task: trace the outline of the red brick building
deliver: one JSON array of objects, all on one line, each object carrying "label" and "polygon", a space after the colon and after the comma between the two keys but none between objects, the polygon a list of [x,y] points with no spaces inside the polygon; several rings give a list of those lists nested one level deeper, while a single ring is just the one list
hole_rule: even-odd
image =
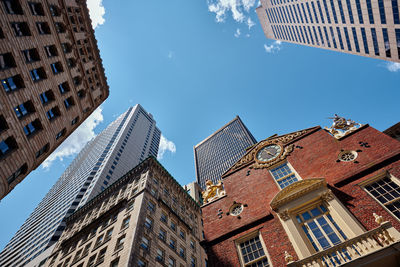
[{"label": "red brick building", "polygon": [[222,177],[225,192],[202,206],[205,237],[203,245],[208,253],[208,266],[287,266],[377,266],[381,264],[388,266],[400,266],[400,171],[400,142],[367,125],[363,125],[338,134],[332,135],[335,131],[324,130],[319,126],[280,136],[273,136],[256,144],[233,166]]}]

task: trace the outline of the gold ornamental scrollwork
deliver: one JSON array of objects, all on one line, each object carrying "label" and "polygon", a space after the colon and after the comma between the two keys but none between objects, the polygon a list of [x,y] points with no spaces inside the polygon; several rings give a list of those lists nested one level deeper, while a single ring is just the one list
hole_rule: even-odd
[{"label": "gold ornamental scrollwork", "polygon": [[[280,161],[284,160],[293,150],[294,148],[294,144],[287,146],[286,145],[280,155],[276,158],[270,161],[266,162],[260,162],[255,159],[255,161],[250,168],[258,169],[265,168],[272,166]],[[269,145],[268,143],[267,145]]]},{"label": "gold ornamental scrollwork", "polygon": [[[288,154],[293,151],[294,145],[292,144],[287,146],[288,143],[299,137],[307,134],[320,128],[321,127],[314,127],[307,129],[303,130],[281,136],[264,140],[253,146],[250,151],[249,151],[227,171],[223,175],[223,177],[230,173],[247,166],[251,165],[250,168],[256,168],[254,169],[262,168],[266,168],[271,166],[275,164],[279,161],[285,159]],[[253,164],[258,161],[256,161],[256,153],[261,149],[266,146],[270,145],[275,144],[282,146],[283,150],[282,154],[271,162],[259,163]]]},{"label": "gold ornamental scrollwork", "polygon": [[286,221],[290,219],[290,215],[288,211],[289,210],[285,210],[279,213],[278,214],[280,218],[284,221]]},{"label": "gold ornamental scrollwork", "polygon": [[329,190],[325,191],[325,192],[321,194],[321,199],[325,201],[326,202],[328,202],[334,199],[334,196],[332,192],[330,191],[332,190]]}]

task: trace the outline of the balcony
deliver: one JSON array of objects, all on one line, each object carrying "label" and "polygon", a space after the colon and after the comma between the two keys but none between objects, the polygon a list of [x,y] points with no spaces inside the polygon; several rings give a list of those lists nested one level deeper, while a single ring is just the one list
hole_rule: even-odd
[{"label": "balcony", "polygon": [[397,230],[393,228],[391,222],[382,222],[380,226],[374,229],[364,233],[356,237],[345,241],[337,245],[322,251],[316,253],[306,258],[296,261],[291,261],[292,257],[287,253],[285,258],[288,262],[287,267],[315,267],[356,266],[377,266],[381,265],[390,266],[396,266],[397,262],[396,260],[400,255],[400,234]]}]

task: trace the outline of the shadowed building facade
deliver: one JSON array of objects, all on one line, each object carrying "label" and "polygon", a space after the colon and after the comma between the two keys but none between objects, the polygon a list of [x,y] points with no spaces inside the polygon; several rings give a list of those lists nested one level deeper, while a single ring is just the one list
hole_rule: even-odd
[{"label": "shadowed building facade", "polygon": [[66,219],[66,228],[55,248],[43,266],[51,267],[62,266],[100,266],[125,267],[129,266],[150,267],[162,266],[179,267],[198,267],[205,266],[205,254],[199,243],[202,238],[201,211],[200,207],[162,166],[155,158],[150,157],[131,170],[110,186]]},{"label": "shadowed building facade", "polygon": [[205,189],[205,181],[210,180],[215,183],[220,180],[223,173],[246,152],[246,149],[256,143],[256,140],[238,116],[194,147],[194,153],[197,183],[199,184],[201,188]]},{"label": "shadowed building facade", "polygon": [[267,38],[304,45],[369,57],[387,60],[396,62],[400,62],[400,29],[399,0],[304,0],[294,1],[260,0],[261,6],[256,10],[264,32]]},{"label": "shadowed building facade", "polygon": [[[377,266],[400,266],[400,142],[367,125],[356,125],[352,121],[337,117],[334,126],[325,130],[318,126],[262,140],[255,145],[223,175],[224,191],[213,191],[218,186],[210,186],[202,210],[204,225],[205,239],[202,244],[205,248],[210,266],[286,266],[290,267]],[[341,127],[348,128],[343,132]]]},{"label": "shadowed building facade", "polygon": [[161,133],[151,115],[144,110],[139,104],[124,113],[85,146],[28,218],[0,254],[0,266],[4,267],[29,266],[36,266],[49,254],[65,228],[65,218],[97,195],[123,175],[149,156],[157,156]]},{"label": "shadowed building facade", "polygon": [[1,0],[0,5],[0,162],[0,200],[6,195],[33,170],[39,166],[109,95],[109,90],[85,1],[65,0],[66,1],[50,0],[24,1],[19,0]]}]

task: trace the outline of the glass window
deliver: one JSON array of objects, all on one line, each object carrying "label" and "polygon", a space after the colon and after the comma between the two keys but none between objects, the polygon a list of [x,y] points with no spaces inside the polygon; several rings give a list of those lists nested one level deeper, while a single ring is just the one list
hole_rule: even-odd
[{"label": "glass window", "polygon": [[141,242],[140,246],[144,249],[147,250],[149,249],[149,240],[147,238],[143,236]]},{"label": "glass window", "polygon": [[168,262],[168,267],[175,267],[176,266],[176,262],[175,259],[174,259],[171,257],[169,257]]},{"label": "glass window", "polygon": [[164,261],[165,253],[162,249],[158,248],[157,249],[157,253],[156,258],[155,256],[156,261],[163,263]]},{"label": "glass window", "polygon": [[385,12],[384,1],[382,0],[378,0],[379,10],[381,22],[381,24],[386,24],[386,17]]},{"label": "glass window", "polygon": [[176,240],[171,238],[169,243],[169,247],[173,250],[176,250]]},{"label": "glass window", "polygon": [[366,0],[367,7],[369,20],[370,24],[374,24],[373,10],[372,9],[371,0]]},{"label": "glass window", "polygon": [[240,243],[239,245],[239,249],[244,266],[270,266],[269,262],[262,245],[259,236],[257,236],[245,241]]},{"label": "glass window", "polygon": [[346,23],[345,18],[344,12],[342,4],[342,1],[340,0],[338,0],[339,11],[340,11],[342,22],[344,24]]},{"label": "glass window", "polygon": [[394,23],[396,24],[400,24],[399,9],[398,2],[399,1],[395,0],[390,1],[392,2],[392,7]]},{"label": "glass window", "polygon": [[376,32],[375,28],[371,28],[371,33],[373,42],[374,50],[375,55],[377,56],[381,55],[379,53],[379,48],[377,38]]},{"label": "glass window", "polygon": [[148,210],[152,212],[156,211],[155,210],[155,204],[153,202],[149,201],[148,204]]},{"label": "glass window", "polygon": [[337,15],[336,16],[336,11],[334,3],[334,0],[330,0],[331,7],[332,13],[334,20],[335,23],[338,24]]},{"label": "glass window", "polygon": [[153,220],[147,217],[146,216],[145,223],[145,227],[149,229],[151,229],[153,224]]},{"label": "glass window", "polygon": [[324,7],[326,14],[328,23],[330,24],[331,22],[329,12],[327,5],[326,0],[323,0]]},{"label": "glass window", "polygon": [[165,242],[166,240],[166,235],[167,235],[166,231],[165,231],[162,229],[160,229],[159,234],[159,239],[160,239]]},{"label": "glass window", "polygon": [[360,25],[361,24],[363,24],[363,18],[361,4],[360,5],[360,0],[355,0],[356,4],[357,11],[359,20]]},{"label": "glass window", "polygon": [[353,24],[354,24],[354,19],[352,9],[350,0],[346,0],[347,7],[349,15],[350,23]]},{"label": "glass window", "polygon": [[282,189],[291,184],[297,181],[298,181],[298,179],[295,174],[288,165],[288,163],[285,163],[275,168],[270,170],[270,172],[273,177],[276,181],[280,187]]},{"label": "glass window", "polygon": [[342,39],[340,29],[339,27],[336,27],[338,37],[339,41],[339,44],[341,49],[344,50],[343,40]]},{"label": "glass window", "polygon": [[349,33],[348,35],[348,30],[345,26],[344,28],[344,30],[347,46],[349,51],[352,51],[350,40]]},{"label": "glass window", "polygon": [[398,56],[400,60],[400,29],[395,29],[396,41],[397,44]]},{"label": "glass window", "polygon": [[352,28],[353,37],[355,46],[357,52],[361,52],[360,51],[358,40],[356,29],[357,28],[353,27]]},{"label": "glass window", "polygon": [[[348,238],[346,236],[323,205],[321,205],[309,210],[304,212],[300,214],[296,215],[296,219],[300,226],[303,230],[308,239],[314,248],[317,252],[331,247],[339,244]],[[344,249],[341,256],[345,258],[350,257],[345,249]],[[335,259],[340,261],[335,253],[333,253],[330,258],[332,262]]]},{"label": "glass window", "polygon": [[369,193],[372,196],[379,202],[383,205],[398,218],[400,219],[400,187],[397,179],[388,177],[382,179],[369,185],[365,186],[365,188]]},{"label": "glass window", "polygon": [[334,48],[337,48],[337,46],[335,38],[334,32],[332,27],[329,27],[329,28],[331,35]]},{"label": "glass window", "polygon": [[386,28],[384,28],[382,29],[384,44],[386,57],[391,57],[390,44],[388,34],[388,32]]},{"label": "glass window", "polygon": [[366,54],[369,54],[369,50],[368,45],[367,38],[365,30],[365,28],[361,28],[362,37],[364,46],[364,50]]}]

